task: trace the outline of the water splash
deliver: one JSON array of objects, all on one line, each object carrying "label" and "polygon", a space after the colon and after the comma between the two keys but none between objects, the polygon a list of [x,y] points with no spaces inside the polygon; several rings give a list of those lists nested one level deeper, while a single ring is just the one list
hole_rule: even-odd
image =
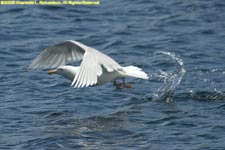
[{"label": "water splash", "polygon": [[165,100],[168,102],[172,101],[172,97],[176,89],[180,84],[183,77],[186,71],[185,72],[183,60],[180,58],[174,53],[170,52],[160,51],[161,52],[156,52],[155,55],[161,54],[171,57],[173,62],[174,60],[175,65],[174,65],[176,69],[172,71],[167,71],[159,70],[154,73],[153,76],[160,81],[163,81],[163,84],[155,91],[151,94],[150,99],[154,101],[161,100]]}]

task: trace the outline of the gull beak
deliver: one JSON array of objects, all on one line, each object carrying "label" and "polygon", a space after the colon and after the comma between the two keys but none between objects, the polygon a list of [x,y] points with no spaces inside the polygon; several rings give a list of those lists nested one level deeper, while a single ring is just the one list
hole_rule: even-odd
[{"label": "gull beak", "polygon": [[50,74],[56,74],[56,70],[50,70],[49,69],[48,74],[52,75]]}]

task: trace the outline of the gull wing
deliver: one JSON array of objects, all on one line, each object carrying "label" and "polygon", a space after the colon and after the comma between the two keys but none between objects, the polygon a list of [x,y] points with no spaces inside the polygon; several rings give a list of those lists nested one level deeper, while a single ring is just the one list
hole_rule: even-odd
[{"label": "gull wing", "polygon": [[36,57],[30,65],[29,68],[32,69],[39,69],[56,68],[60,66],[64,65],[70,62],[77,61],[81,60],[82,59],[85,52],[88,47],[88,46],[85,45],[76,41],[70,40],[63,42],[50,47],[45,49],[44,50],[40,55]]},{"label": "gull wing", "polygon": [[97,82],[97,78],[102,75],[103,71],[103,66],[108,72],[112,72],[116,70],[121,70],[122,72],[122,68],[118,63],[108,56],[100,52],[93,48],[89,47],[84,55],[83,60],[80,66],[80,71],[76,75],[71,85],[72,86],[77,87],[77,88],[86,86],[95,85]]}]

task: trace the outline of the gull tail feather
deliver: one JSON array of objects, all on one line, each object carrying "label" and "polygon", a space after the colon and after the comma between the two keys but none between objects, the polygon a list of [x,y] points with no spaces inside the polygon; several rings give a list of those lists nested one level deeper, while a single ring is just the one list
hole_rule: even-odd
[{"label": "gull tail feather", "polygon": [[127,76],[132,77],[140,78],[145,79],[147,79],[145,80],[149,79],[148,75],[143,71],[142,70],[142,69],[135,66],[126,66],[128,67],[123,67],[123,70],[125,70]]}]

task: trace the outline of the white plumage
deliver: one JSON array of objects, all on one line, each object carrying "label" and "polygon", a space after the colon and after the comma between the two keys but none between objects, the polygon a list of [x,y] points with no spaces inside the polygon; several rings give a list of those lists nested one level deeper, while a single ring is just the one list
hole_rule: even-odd
[{"label": "white plumage", "polygon": [[[123,78],[123,84],[126,87],[131,87],[124,82],[124,77],[133,77],[145,79],[148,79],[148,75],[139,68],[132,66],[124,67],[120,66],[117,62],[108,56],[93,48],[85,45],[79,42],[72,40],[68,40],[45,49],[42,53],[33,60],[29,67],[31,69],[38,69],[57,68],[54,70],[49,71],[49,74],[57,73],[73,81],[71,85],[77,88],[87,86],[100,85],[114,80],[114,84],[117,88],[121,88],[121,84],[116,83],[115,78]],[[65,65],[74,61],[79,61],[82,60],[81,65],[76,67],[74,66]]]}]

